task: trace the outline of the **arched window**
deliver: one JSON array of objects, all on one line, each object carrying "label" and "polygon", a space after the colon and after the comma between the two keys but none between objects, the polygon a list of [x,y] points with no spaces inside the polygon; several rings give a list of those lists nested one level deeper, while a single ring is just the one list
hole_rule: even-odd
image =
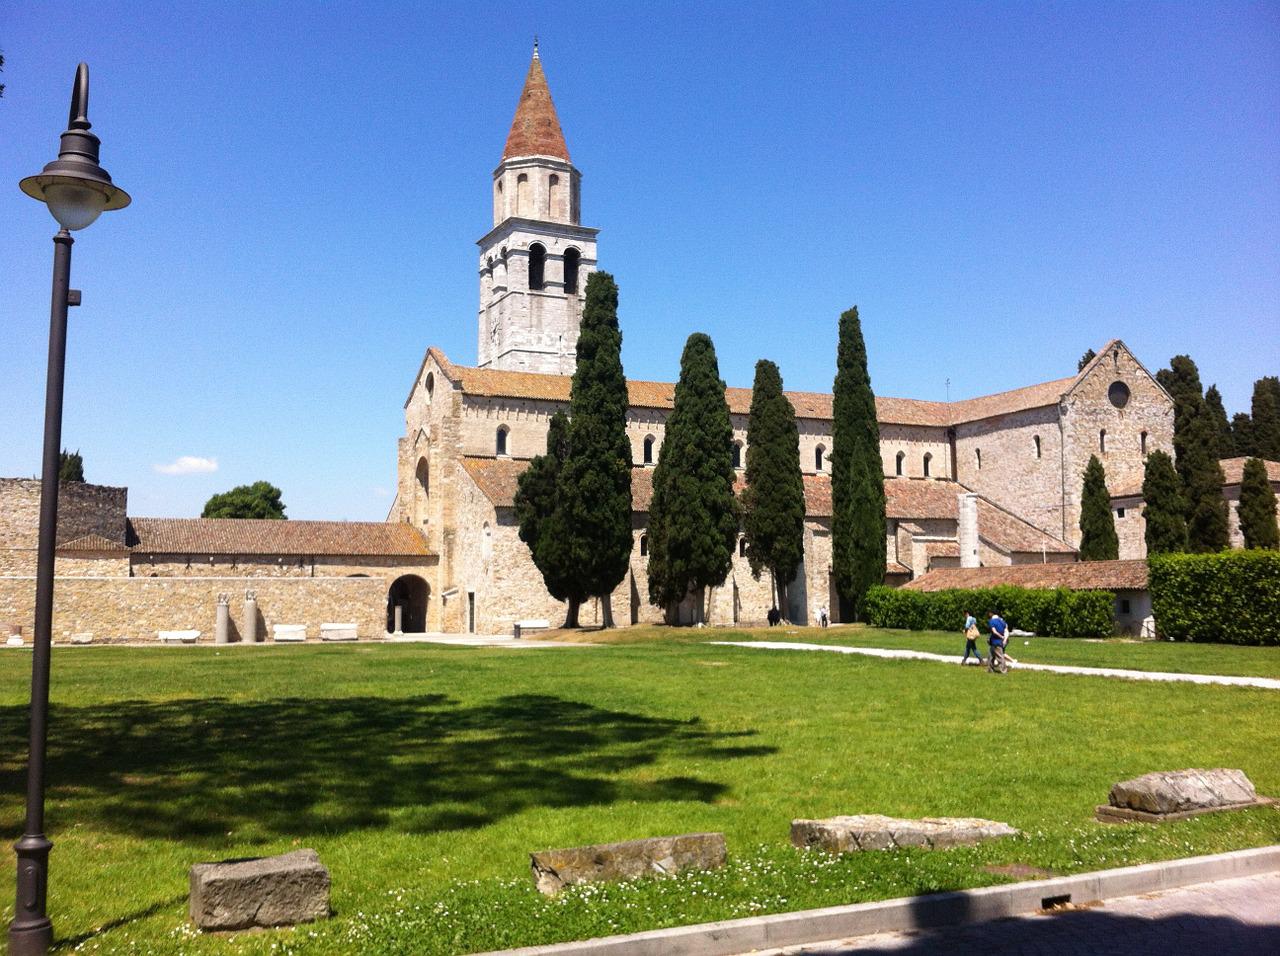
[{"label": "arched window", "polygon": [[655,440],[654,436],[650,435],[645,438],[643,444],[643,464],[652,464],[654,460],[654,452]]},{"label": "arched window", "polygon": [[1141,454],[1146,457],[1147,451],[1147,445],[1148,433],[1144,430],[1140,435],[1140,440]]},{"label": "arched window", "polygon": [[508,440],[509,428],[503,424],[497,429],[496,436],[496,454],[500,456],[508,455]]},{"label": "arched window", "polygon": [[822,472],[824,469],[824,458],[826,450],[824,445],[818,444],[815,449],[815,462],[814,467],[816,472]]},{"label": "arched window", "polygon": [[532,211],[530,207],[530,190],[528,178],[526,174],[522,173],[517,176],[516,197],[516,215],[522,217],[527,217]]},{"label": "arched window", "polygon": [[533,243],[529,248],[529,264],[528,268],[529,288],[533,290],[542,290],[544,286],[544,281],[546,254],[545,247],[538,243]]},{"label": "arched window", "polygon": [[742,468],[742,460],[743,446],[741,442],[734,442],[732,454],[733,458],[733,466],[736,470]]},{"label": "arched window", "polygon": [[1106,430],[1102,429],[1099,433],[1099,449],[1100,453],[1105,454],[1106,452]]},{"label": "arched window", "polygon": [[739,538],[738,547],[738,553],[740,557],[745,557],[747,552],[747,540],[744,534]]},{"label": "arched window", "polygon": [[566,294],[578,294],[579,275],[580,253],[576,248],[570,248],[565,251],[564,258],[564,287]]},{"label": "arched window", "polygon": [[482,527],[482,539],[481,543],[482,557],[484,561],[490,560],[492,556],[492,530],[487,520]]},{"label": "arched window", "polygon": [[647,534],[642,534],[639,541],[640,555],[643,557],[648,555],[648,545]]},{"label": "arched window", "polygon": [[427,395],[428,403],[432,399],[434,390],[434,373],[429,372],[425,380],[425,388]]},{"label": "arched window", "polygon": [[548,189],[546,203],[546,217],[549,219],[554,217],[558,211],[556,199],[557,188],[560,182],[558,175],[550,174],[548,181]]},{"label": "arched window", "polygon": [[975,455],[976,469],[981,471],[982,463],[982,459],[981,452],[980,448],[975,450]]},{"label": "arched window", "polygon": [[905,452],[899,451],[896,456],[895,463],[895,474],[901,477],[904,473]]},{"label": "arched window", "polygon": [[1033,437],[1036,460],[1037,459],[1042,459],[1041,437],[1037,435]]},{"label": "arched window", "polygon": [[930,477],[931,471],[931,465],[932,457],[931,453],[926,453],[923,457],[923,473],[924,477]]}]

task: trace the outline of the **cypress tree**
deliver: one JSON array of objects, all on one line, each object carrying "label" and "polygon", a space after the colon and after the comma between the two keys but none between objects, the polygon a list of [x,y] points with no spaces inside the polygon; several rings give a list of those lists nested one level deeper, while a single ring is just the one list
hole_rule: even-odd
[{"label": "cypress tree", "polygon": [[1118,558],[1119,543],[1111,507],[1110,495],[1106,485],[1105,469],[1095,454],[1090,459],[1084,474],[1079,525],[1081,532],[1079,555],[1081,560],[1114,560]]},{"label": "cypress tree", "polygon": [[832,505],[832,561],[838,593],[849,604],[854,619],[862,619],[867,589],[884,581],[886,562],[886,507],[875,400],[867,367],[866,349],[856,306],[840,315],[836,375],[833,391]]},{"label": "cypress tree", "polygon": [[574,577],[568,563],[559,528],[564,516],[558,514],[558,479],[568,453],[569,420],[561,410],[553,415],[548,428],[546,454],[535,457],[520,476],[514,501],[519,537],[529,547],[533,561],[541,574],[548,591],[556,600],[569,602],[564,627],[577,627],[580,604],[588,595]]},{"label": "cypress tree", "polygon": [[1172,358],[1169,369],[1159,371],[1157,378],[1175,400],[1174,444],[1176,469],[1182,482],[1187,511],[1188,547],[1191,552],[1212,552],[1224,549],[1228,544],[1227,506],[1222,494],[1224,478],[1217,456],[1219,435],[1206,409],[1197,367],[1190,357],[1183,355]]},{"label": "cypress tree", "polygon": [[1167,453],[1157,450],[1148,456],[1145,465],[1142,493],[1144,501],[1145,539],[1147,555],[1186,551],[1187,545],[1186,504],[1182,492],[1182,488],[1172,460]]},{"label": "cypress tree", "polygon": [[1277,549],[1280,545],[1280,530],[1277,526],[1277,499],[1268,476],[1265,462],[1257,458],[1251,458],[1245,463],[1241,484],[1238,514],[1245,547],[1250,549],[1257,548]]},{"label": "cypress tree", "polygon": [[734,492],[731,421],[713,344],[705,333],[693,333],[684,347],[672,411],[653,475],[653,495],[650,507],[648,535],[649,545],[648,586],[650,602],[673,615],[676,606],[692,592],[697,598],[696,621],[704,617],[705,589],[723,583],[729,571],[738,527],[738,510]]},{"label": "cypress tree", "polygon": [[1217,458],[1222,459],[1231,458],[1236,456],[1234,437],[1226,413],[1220,392],[1215,385],[1211,385],[1205,394],[1205,407],[1217,436]]},{"label": "cypress tree", "polygon": [[65,448],[60,452],[59,469],[59,481],[64,482],[85,482],[82,456],[78,450],[70,454]]},{"label": "cypress tree", "polygon": [[610,594],[626,576],[633,546],[631,485],[632,451],[626,431],[627,388],[621,360],[621,335],[617,315],[618,289],[611,274],[596,271],[588,277],[571,390],[567,454],[557,480],[558,507],[557,532],[575,581],[582,591],[601,600],[603,626],[613,626]]},{"label": "cypress tree", "polygon": [[744,526],[747,542],[747,555],[753,575],[758,579],[765,569],[772,577],[776,607],[787,608],[786,589],[797,573],[803,559],[803,524],[805,509],[804,489],[800,463],[798,429],[794,409],[784,393],[782,379],[776,363],[761,359],[756,366],[748,426],[745,470],[746,488],[743,496]]},{"label": "cypress tree", "polygon": [[1233,437],[1235,456],[1254,456],[1252,432],[1252,420],[1248,413],[1239,412],[1232,415],[1231,428]]},{"label": "cypress tree", "polygon": [[1255,456],[1266,460],[1280,461],[1280,379],[1275,376],[1267,376],[1256,381],[1254,385],[1251,410],[1252,436],[1252,444],[1251,453]]},{"label": "cypress tree", "polygon": [[1095,358],[1097,353],[1090,347],[1082,356],[1078,362],[1077,369],[1078,373],[1082,372],[1087,365]]}]

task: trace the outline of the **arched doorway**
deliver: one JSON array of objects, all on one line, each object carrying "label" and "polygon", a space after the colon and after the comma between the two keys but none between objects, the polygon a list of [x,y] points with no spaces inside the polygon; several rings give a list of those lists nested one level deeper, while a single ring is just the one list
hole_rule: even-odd
[{"label": "arched doorway", "polygon": [[399,577],[391,585],[388,592],[387,611],[387,632],[395,632],[395,614],[397,606],[401,608],[401,631],[412,633],[420,633],[426,630],[426,614],[430,588],[426,581],[419,576],[410,574]]}]

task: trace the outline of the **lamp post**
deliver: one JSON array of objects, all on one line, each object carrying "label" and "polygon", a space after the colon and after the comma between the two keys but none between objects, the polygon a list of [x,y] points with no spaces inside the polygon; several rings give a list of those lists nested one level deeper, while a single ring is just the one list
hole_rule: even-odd
[{"label": "lamp post", "polygon": [[51,629],[57,520],[63,391],[68,306],[80,304],[80,292],[69,289],[72,232],[88,227],[103,211],[123,208],[131,202],[128,194],[112,184],[109,174],[98,165],[100,139],[88,130],[88,67],[80,62],[73,87],[68,128],[62,135],[58,159],[45,166],[41,174],[24,178],[19,185],[25,193],[45,203],[61,227],[55,238],[45,418],[33,646],[27,799],[25,829],[15,846],[17,860],[15,916],[9,927],[8,939],[10,956],[44,956],[52,941],[52,923],[46,912],[47,868],[51,843],[44,834],[44,779],[47,733]]}]

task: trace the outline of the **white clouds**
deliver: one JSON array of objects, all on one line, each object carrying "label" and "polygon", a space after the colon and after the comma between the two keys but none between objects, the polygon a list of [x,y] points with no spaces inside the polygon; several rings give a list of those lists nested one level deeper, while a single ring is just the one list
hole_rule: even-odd
[{"label": "white clouds", "polygon": [[375,497],[384,499],[391,497],[391,490],[383,486],[377,486],[373,488],[373,493]]},{"label": "white clouds", "polygon": [[216,472],[218,468],[217,459],[192,456],[181,456],[169,464],[159,464],[153,465],[153,469],[160,474],[175,476]]}]

